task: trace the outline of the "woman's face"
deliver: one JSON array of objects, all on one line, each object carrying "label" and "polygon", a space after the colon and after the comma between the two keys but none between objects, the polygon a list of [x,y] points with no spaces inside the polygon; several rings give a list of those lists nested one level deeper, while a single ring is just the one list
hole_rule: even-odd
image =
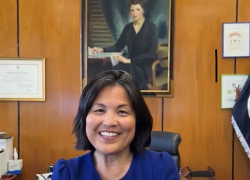
[{"label": "woman's face", "polygon": [[89,112],[86,118],[86,133],[88,138],[91,143],[99,153],[106,154],[112,154],[124,151],[129,150],[131,141],[133,140],[135,133],[135,114],[133,110],[128,96],[125,90],[122,86],[117,85],[113,86],[109,86],[103,89],[98,95],[94,102],[92,107]]},{"label": "woman's face", "polygon": [[134,21],[137,21],[144,17],[144,11],[140,4],[135,4],[137,5],[131,5],[130,8],[130,14]]}]

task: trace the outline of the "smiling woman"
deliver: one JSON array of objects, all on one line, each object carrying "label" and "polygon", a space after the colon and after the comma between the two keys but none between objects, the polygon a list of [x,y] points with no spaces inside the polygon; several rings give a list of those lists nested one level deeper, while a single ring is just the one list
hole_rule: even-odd
[{"label": "smiling woman", "polygon": [[[80,99],[80,103],[77,115],[74,122],[74,132],[78,140],[76,146],[77,149],[94,150],[95,148],[88,138],[87,128],[92,119],[95,118],[100,117],[101,121],[105,123],[112,120],[108,119],[106,121],[102,120],[106,118],[111,114],[117,121],[118,117],[126,120],[126,119],[134,117],[133,121],[136,127],[135,137],[131,144],[131,151],[139,153],[147,146],[149,145],[150,133],[152,129],[152,117],[138,86],[132,77],[127,73],[123,71],[105,71],[107,72],[100,73],[93,79],[89,82],[83,91]],[[131,115],[124,115],[125,110]],[[114,113],[115,109],[117,114]]]},{"label": "smiling woman", "polygon": [[104,88],[99,94],[94,102],[92,107],[89,112],[86,119],[86,132],[87,136],[91,143],[95,148],[95,155],[98,156],[104,154],[112,154],[118,152],[126,153],[128,157],[132,157],[132,153],[130,151],[130,143],[132,142],[135,132],[135,115],[131,106],[128,95],[123,87],[119,85],[112,85]]},{"label": "smiling woman", "polygon": [[146,149],[150,143],[150,136],[152,128],[152,117],[136,82],[131,75],[124,71],[105,71],[96,75],[85,87],[80,98],[78,111],[75,119],[73,131],[77,137],[76,148],[82,150],[91,150],[86,154],[69,160],[59,159],[55,166],[53,172],[52,180],[76,180],[80,179],[85,180],[129,180],[133,179],[144,180],[179,180],[179,177],[176,166],[172,158],[168,153],[162,152],[154,152]]}]

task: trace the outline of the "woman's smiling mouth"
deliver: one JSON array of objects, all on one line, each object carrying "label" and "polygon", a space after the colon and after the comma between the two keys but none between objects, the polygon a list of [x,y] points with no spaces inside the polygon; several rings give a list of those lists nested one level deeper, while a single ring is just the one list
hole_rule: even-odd
[{"label": "woman's smiling mouth", "polygon": [[111,137],[115,137],[121,134],[116,132],[111,132],[103,131],[99,133],[101,136]]}]

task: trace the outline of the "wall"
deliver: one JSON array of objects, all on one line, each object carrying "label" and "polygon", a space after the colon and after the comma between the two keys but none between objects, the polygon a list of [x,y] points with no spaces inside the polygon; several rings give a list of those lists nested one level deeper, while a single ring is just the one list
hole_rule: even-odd
[{"label": "wall", "polygon": [[[3,0],[5,1],[0,1],[0,57],[13,57],[17,56],[17,14],[16,10],[17,8],[16,1],[14,0],[7,1]],[[0,131],[3,130],[14,136],[14,144],[16,147],[17,143],[17,131],[18,133],[17,126],[17,102],[0,102]]]},{"label": "wall", "polygon": [[216,180],[230,180],[232,168],[232,127],[230,123],[230,111],[220,109],[220,78],[218,77],[218,82],[215,82],[215,51],[217,48],[218,56],[218,75],[227,73],[233,73],[234,65],[233,59],[222,59],[222,44],[221,40],[222,22],[234,22],[236,13],[235,0],[212,0],[208,1],[198,0],[187,0],[183,1],[176,1],[175,15],[174,56],[174,77],[175,97],[171,99],[164,99],[164,130],[179,132],[183,138],[181,145],[182,167],[188,166],[193,170],[205,170],[210,165],[216,172]]},{"label": "wall", "polygon": [[[234,59],[221,59],[221,32],[222,22],[236,22],[236,0],[186,0],[184,1],[176,1],[174,14],[175,18],[174,33],[174,98],[145,98],[155,119],[154,130],[159,130],[163,129],[167,131],[179,132],[183,139],[180,147],[182,159],[182,167],[189,166],[192,170],[206,169],[208,165],[216,169],[216,180],[232,180],[232,168],[234,173],[234,180],[248,180],[250,163],[233,132],[230,122],[231,116],[230,110],[220,110],[220,77],[215,83],[215,48],[218,52],[218,75],[225,73],[234,73]],[[17,7],[16,0],[1,0],[0,5],[0,57],[7,57],[17,56],[17,32],[19,32],[19,49],[21,57],[46,57],[46,102],[20,102],[20,154],[24,162],[24,171],[19,180],[35,179],[35,174],[45,172],[49,164],[53,163],[60,158],[70,158],[83,153],[73,149],[74,138],[71,134],[72,121],[76,113],[80,91],[80,1],[76,0],[25,0],[19,1],[19,26],[17,26]],[[4,129],[15,137],[15,145],[17,145],[17,102],[0,102],[0,129]],[[247,0],[239,0],[238,21],[249,21],[247,14],[250,4]],[[236,59],[236,73],[249,73],[250,66],[249,59]],[[234,161],[231,160],[234,151]],[[235,142],[233,147],[233,137]]]},{"label": "wall", "polygon": [[22,159],[24,159],[24,172],[21,179],[34,179],[35,173],[41,173],[47,170],[47,166],[54,162],[54,159],[61,157],[69,158],[78,154],[72,149],[74,139],[71,135],[71,128],[72,120],[77,109],[80,86],[80,36],[79,38],[80,30],[79,18],[80,10],[80,1],[65,0],[61,1],[51,0],[34,1],[30,0],[23,0],[19,2],[19,19],[20,23],[19,27],[20,53],[20,57],[46,57],[46,102],[21,102],[20,105],[20,134],[21,132],[20,140],[21,146],[20,151]]}]

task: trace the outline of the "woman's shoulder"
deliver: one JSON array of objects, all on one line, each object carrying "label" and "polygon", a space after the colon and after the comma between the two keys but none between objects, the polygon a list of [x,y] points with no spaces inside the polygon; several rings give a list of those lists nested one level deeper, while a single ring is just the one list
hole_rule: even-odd
[{"label": "woman's shoulder", "polygon": [[80,165],[89,164],[90,161],[92,161],[91,158],[91,152],[89,152],[83,155],[79,156],[78,156],[74,158],[66,159],[68,160],[63,159],[59,159],[57,162],[58,166],[64,167],[67,166],[71,168],[72,167],[76,166],[78,167]]},{"label": "woman's shoulder", "polygon": [[147,150],[144,150],[143,154],[146,158],[150,158],[151,161],[164,161],[168,163],[172,161],[173,159],[171,155],[170,157],[170,154],[166,152],[158,152],[146,149]]},{"label": "woman's shoulder", "polygon": [[145,150],[144,154],[143,156],[147,159],[148,163],[150,163],[152,164],[153,174],[154,179],[161,179],[164,177],[169,177],[166,179],[172,179],[170,178],[171,176],[173,180],[179,180],[179,176],[178,174],[177,167],[172,157],[169,153],[165,152],[157,152],[149,150]]},{"label": "woman's shoulder", "polygon": [[131,22],[127,23],[124,27],[124,29],[134,28],[133,27],[133,22]]},{"label": "woman's shoulder", "polygon": [[90,152],[81,156],[65,160],[66,159],[59,159],[56,163],[53,169],[52,180],[67,180],[71,179],[71,176],[69,175],[73,174],[76,175],[82,171],[80,170],[85,166],[88,167],[91,161],[91,154]]},{"label": "woman's shoulder", "polygon": [[153,166],[158,163],[163,164],[170,165],[174,167],[175,164],[174,163],[172,156],[170,156],[170,154],[166,152],[158,152],[146,149],[141,153],[137,154],[136,155],[135,157],[138,162],[149,164]]},{"label": "woman's shoulder", "polygon": [[56,163],[53,169],[52,178],[52,180],[57,180],[61,179],[63,180],[70,179],[68,180],[72,179],[70,177],[70,172],[69,168],[67,164],[67,160],[63,159],[59,159]]},{"label": "woman's shoulder", "polygon": [[157,26],[152,22],[148,20],[145,20],[145,24],[147,27],[148,28],[151,30],[156,30],[157,28]]}]

